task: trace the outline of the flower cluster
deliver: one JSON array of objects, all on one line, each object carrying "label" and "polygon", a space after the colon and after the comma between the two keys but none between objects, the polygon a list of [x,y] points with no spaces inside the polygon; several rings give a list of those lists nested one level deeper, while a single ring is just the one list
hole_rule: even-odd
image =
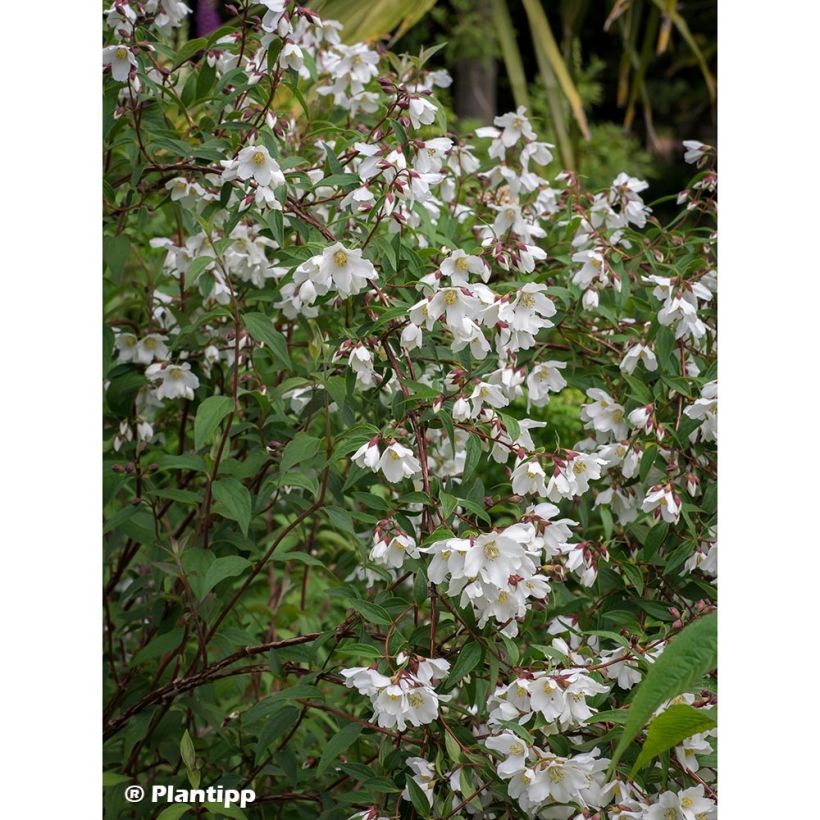
[{"label": "flower cluster", "polygon": [[432,723],[438,716],[440,703],[449,700],[449,696],[438,694],[434,686],[445,677],[450,667],[449,662],[443,659],[408,658],[400,655],[397,660],[401,667],[398,672],[389,677],[371,668],[356,667],[341,670],[345,685],[356,689],[359,693],[370,697],[374,709],[373,718],[380,727],[389,728],[395,727],[402,732],[406,730],[408,724],[416,727]]}]

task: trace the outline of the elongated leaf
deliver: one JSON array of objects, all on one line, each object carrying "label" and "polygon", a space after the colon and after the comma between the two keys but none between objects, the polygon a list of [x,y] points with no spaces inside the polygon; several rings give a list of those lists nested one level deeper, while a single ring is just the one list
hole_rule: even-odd
[{"label": "elongated leaf", "polygon": [[430,817],[431,808],[427,797],[421,787],[408,775],[406,783],[412,804],[419,816],[426,818]]},{"label": "elongated leaf", "polygon": [[240,556],[226,556],[217,559],[209,566],[205,574],[204,582],[200,591],[200,597],[204,597],[213,587],[223,580],[229,577],[234,577],[242,573],[249,565],[248,560]]},{"label": "elongated leaf", "polygon": [[286,368],[291,369],[292,367],[284,336],[274,328],[270,318],[261,313],[248,313],[241,316],[248,332],[255,340],[262,342],[270,349],[275,359]]},{"label": "elongated leaf", "polygon": [[717,724],[710,713],[685,704],[676,704],[671,706],[649,724],[645,742],[630,774],[631,778],[641,768],[645,766],[655,757],[677,745],[687,738],[695,734],[713,729]]},{"label": "elongated leaf", "polygon": [[299,432],[286,446],[283,452],[280,467],[280,473],[286,481],[288,471],[293,467],[313,457],[318,452],[320,445],[320,439],[303,432]]},{"label": "elongated leaf", "polygon": [[346,43],[377,39],[397,29],[396,39],[422,18],[435,4],[436,0],[419,0],[410,4],[404,0],[372,0],[366,3],[352,3],[348,0],[314,0],[307,4],[316,9],[322,18],[337,20],[343,24],[342,37]]},{"label": "elongated leaf", "polygon": [[350,723],[344,727],[329,740],[323,751],[316,770],[317,775],[322,774],[328,767],[333,762],[354,743],[361,733],[363,728],[361,724],[355,723]]},{"label": "elongated leaf", "polygon": [[716,97],[716,88],[715,81],[704,56],[685,20],[676,9],[676,4],[668,2],[668,0],[653,0],[654,4],[665,16],[669,18],[688,45],[699,65],[709,92],[710,98],[714,101]]},{"label": "elongated leaf", "polygon": [[513,94],[516,106],[530,107],[527,82],[520,51],[513,26],[505,0],[492,0],[492,7],[493,19],[508,77]]},{"label": "elongated leaf", "polygon": [[214,499],[220,502],[221,508],[216,511],[223,516],[237,522],[246,536],[252,513],[252,503],[250,493],[237,479],[230,478],[218,479],[213,484],[212,491]]},{"label": "elongated leaf", "polygon": [[205,399],[198,407],[194,424],[194,436],[195,448],[198,449],[205,445],[216,430],[223,419],[230,414],[234,407],[233,399],[227,396],[212,396]]},{"label": "elongated leaf", "polygon": [[533,40],[537,54],[539,50],[546,58],[569,104],[581,132],[587,140],[590,136],[589,129],[580,96],[572,80],[554,37],[545,13],[539,0],[523,0],[524,5],[531,28]]},{"label": "elongated leaf", "polygon": [[388,626],[392,623],[391,619],[387,611],[382,607],[367,601],[355,599],[349,599],[347,602],[350,607],[358,612],[362,615],[366,622],[377,625]]},{"label": "elongated leaf", "polygon": [[257,764],[261,761],[265,753],[273,742],[290,729],[299,717],[301,712],[299,706],[287,705],[273,713],[267,721],[259,734],[259,738],[255,748],[255,760]]},{"label": "elongated leaf", "polygon": [[717,656],[717,615],[713,613],[701,618],[688,625],[683,631],[670,641],[669,646],[650,668],[646,676],[637,689],[629,709],[629,716],[611,762],[609,772],[613,771],[625,750],[649,719],[655,710],[667,700],[694,688],[705,675],[715,667]]},{"label": "elongated leaf", "polygon": [[192,740],[188,731],[186,730],[183,735],[180,744],[180,754],[185,765],[189,768],[193,768],[195,761],[195,750]]},{"label": "elongated leaf", "polygon": [[467,644],[458,655],[451,669],[444,685],[446,689],[454,686],[461,680],[478,666],[481,661],[483,654],[483,647],[477,642],[472,642]]}]

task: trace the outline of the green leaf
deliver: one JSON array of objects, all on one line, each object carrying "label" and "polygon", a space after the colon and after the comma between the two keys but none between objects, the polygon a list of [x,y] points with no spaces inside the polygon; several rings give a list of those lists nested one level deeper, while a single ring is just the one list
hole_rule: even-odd
[{"label": "green leaf", "polygon": [[215,259],[210,256],[199,256],[192,261],[186,272],[186,282],[188,286],[195,284],[204,270],[214,265]]},{"label": "green leaf", "polygon": [[691,623],[672,639],[665,650],[650,668],[646,676],[637,689],[629,709],[629,716],[611,761],[608,776],[613,772],[624,751],[649,719],[656,709],[666,701],[697,686],[703,677],[715,667],[717,655],[717,613],[711,613]]},{"label": "green leaf", "polygon": [[643,577],[639,568],[633,564],[626,562],[620,564],[620,568],[623,574],[629,582],[637,591],[639,595],[643,595],[644,585]]},{"label": "green leaf", "polygon": [[275,712],[264,725],[260,733],[255,749],[255,763],[259,763],[272,743],[287,732],[299,718],[301,710],[298,706],[286,705]]},{"label": "green leaf", "polygon": [[641,751],[630,773],[630,778],[634,777],[635,773],[663,752],[676,746],[687,738],[695,734],[713,729],[717,724],[710,713],[685,704],[676,704],[669,707],[649,724],[645,741]]},{"label": "green leaf", "polygon": [[112,787],[126,782],[130,782],[134,779],[130,776],[113,772],[103,772],[103,787]]},{"label": "green leaf", "polygon": [[426,818],[430,817],[431,808],[427,797],[421,787],[409,775],[406,780],[406,784],[412,804],[416,811],[421,817]]},{"label": "green leaf", "polygon": [[476,640],[465,645],[457,657],[444,684],[444,688],[450,688],[454,686],[480,664],[483,656],[483,647]]},{"label": "green leaf", "polygon": [[180,755],[187,768],[193,768],[196,760],[196,757],[193,742],[188,731],[186,730],[183,735],[180,744]]},{"label": "green leaf", "polygon": [[240,556],[227,556],[215,559],[206,572],[203,584],[200,590],[200,598],[204,597],[210,590],[223,580],[229,577],[234,577],[241,574],[250,564],[248,560]]},{"label": "green leaf", "polygon": [[177,53],[172,70],[175,70],[197,53],[207,47],[208,43],[207,38],[196,38],[187,42],[181,47]]},{"label": "green leaf", "polygon": [[192,807],[188,804],[175,804],[165,809],[157,816],[157,820],[177,820],[185,815]]},{"label": "green leaf", "polygon": [[316,775],[321,775],[328,767],[333,762],[354,743],[361,733],[363,728],[361,724],[355,723],[350,723],[345,726],[329,740],[323,751],[316,770]]},{"label": "green leaf", "polygon": [[462,483],[466,484],[471,478],[478,466],[482,452],[481,448],[480,439],[475,435],[468,437],[466,448],[466,455],[462,479]]},{"label": "green leaf", "polygon": [[209,811],[209,816],[230,818],[233,820],[247,820],[247,815],[240,809],[236,806],[225,807],[223,803],[206,802],[202,805]]},{"label": "green leaf", "polygon": [[202,401],[197,410],[194,425],[194,437],[195,449],[199,449],[207,443],[223,419],[230,414],[234,407],[233,399],[227,396],[211,396]]},{"label": "green leaf", "polygon": [[445,522],[450,520],[458,502],[457,498],[447,493],[443,492],[440,495],[440,499],[442,507],[442,515]]},{"label": "green leaf", "polygon": [[212,486],[212,492],[214,499],[220,502],[221,507],[216,511],[221,515],[237,522],[243,534],[247,535],[252,513],[252,501],[249,491],[237,479],[229,478],[223,478],[214,482]]},{"label": "green leaf", "polygon": [[491,0],[495,32],[498,38],[510,85],[516,106],[530,107],[526,76],[522,59],[506,0]]},{"label": "green leaf", "polygon": [[241,316],[248,332],[252,338],[265,344],[271,351],[277,362],[290,370],[292,366],[284,336],[274,328],[271,318],[261,313],[248,313]]},{"label": "green leaf", "polygon": [[294,437],[285,447],[281,458],[280,467],[280,474],[286,481],[288,471],[295,466],[313,457],[318,451],[321,443],[319,439],[304,432],[299,431]]},{"label": "green leaf", "polygon": [[382,607],[367,601],[355,599],[348,599],[347,602],[350,607],[358,612],[362,615],[366,622],[373,624],[385,626],[389,626],[392,622],[388,612]]}]

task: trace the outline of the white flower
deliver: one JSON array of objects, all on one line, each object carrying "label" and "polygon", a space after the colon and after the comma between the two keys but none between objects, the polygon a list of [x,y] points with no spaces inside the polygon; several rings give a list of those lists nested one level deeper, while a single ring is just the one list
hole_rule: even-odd
[{"label": "white flower", "polygon": [[711,799],[704,797],[704,789],[702,785],[683,790],[677,794],[671,791],[667,791],[661,794],[657,802],[649,807],[643,815],[645,820],[713,820],[715,803]]},{"label": "white flower", "polygon": [[431,723],[438,716],[439,702],[448,700],[449,696],[437,695],[432,686],[438,681],[441,670],[446,674],[450,663],[439,659],[415,660],[391,679],[373,669],[358,667],[341,670],[346,686],[357,689],[360,693],[369,696],[374,709],[373,717],[381,727],[390,728],[397,727],[399,731],[405,731],[408,723],[417,727]]},{"label": "white flower", "polygon": [[194,398],[194,392],[199,386],[199,378],[191,372],[191,365],[187,362],[164,366],[159,364],[150,366],[146,371],[146,375],[152,379],[162,379],[156,390],[157,399],[165,399],[186,398],[190,400]]},{"label": "white flower", "polygon": [[501,408],[509,405],[509,400],[500,385],[492,384],[488,382],[480,381],[475,387],[470,397],[473,408],[472,413],[473,417],[478,417],[485,403],[495,408]]},{"label": "white flower", "polygon": [[116,81],[124,83],[128,81],[129,75],[132,67],[136,68],[138,64],[135,56],[131,49],[121,44],[105,47],[103,50],[103,65],[111,67],[112,76]]},{"label": "white flower", "polygon": [[358,466],[362,468],[368,468],[375,472],[379,470],[380,454],[377,442],[379,437],[375,437],[358,449],[352,457],[352,461]]},{"label": "white flower", "polygon": [[475,315],[479,305],[478,300],[470,293],[461,287],[447,287],[437,291],[427,305],[427,313],[432,320],[437,320],[440,316],[445,315],[445,322],[450,330],[458,330],[463,329],[465,319],[471,318]]},{"label": "white flower", "polygon": [[523,106],[519,106],[516,111],[495,117],[493,124],[499,128],[503,129],[500,136],[501,141],[505,147],[510,147],[514,145],[523,138],[527,140],[536,140],[536,135],[526,116],[526,108]]},{"label": "white flower", "polygon": [[414,457],[413,451],[395,441],[387,447],[381,457],[378,465],[387,480],[392,483],[396,483],[403,479],[419,474],[421,470],[420,462]]},{"label": "white flower", "polygon": [[534,366],[527,377],[526,381],[528,392],[528,406],[542,407],[549,403],[549,393],[554,392],[559,392],[568,384],[559,370],[566,367],[566,363],[558,361],[547,361]]},{"label": "white flower", "polygon": [[440,171],[447,153],[452,147],[453,143],[451,139],[443,137],[426,140],[418,150],[414,162],[415,170],[421,173],[435,173]]},{"label": "white flower", "polygon": [[504,755],[506,759],[497,765],[497,771],[500,777],[508,779],[525,768],[532,754],[523,740],[510,732],[506,732],[488,737],[484,742],[487,747]]},{"label": "white flower", "polygon": [[409,106],[407,112],[410,118],[414,128],[418,129],[423,125],[431,125],[435,120],[437,109],[435,105],[428,99],[423,97],[414,96],[409,99]]},{"label": "white flower", "polygon": [[673,750],[680,765],[691,771],[696,772],[700,769],[700,764],[697,758],[696,754],[709,754],[713,751],[713,747],[707,740],[709,733],[698,733],[687,738]]},{"label": "white flower", "polygon": [[525,554],[522,545],[503,532],[499,533],[488,533],[477,536],[465,558],[464,571],[468,577],[479,577],[486,582],[494,584],[498,587],[506,587],[509,577],[514,574],[520,567]]},{"label": "white flower", "polygon": [[470,404],[462,394],[454,403],[452,410],[452,417],[454,421],[459,422],[467,421],[472,415],[472,409]]},{"label": "white flower", "polygon": [[628,418],[629,422],[638,430],[646,429],[651,430],[652,426],[654,404],[648,404],[650,405],[640,406],[629,413]]},{"label": "white flower", "polygon": [[301,49],[296,43],[290,42],[286,42],[281,49],[279,56],[279,63],[284,67],[300,72],[304,67],[304,57]]},{"label": "white flower", "polygon": [[530,494],[538,495],[544,498],[547,494],[547,488],[545,482],[546,474],[538,461],[534,460],[530,460],[519,464],[513,471],[511,478],[513,494],[524,496]]},{"label": "white flower", "polygon": [[400,568],[403,564],[406,557],[418,558],[419,554],[415,540],[411,536],[401,533],[396,533],[389,540],[385,537],[375,538],[369,557],[371,561],[393,568]]},{"label": "white flower", "polygon": [[168,350],[165,344],[165,337],[158,334],[149,334],[141,339],[137,345],[137,351],[135,360],[144,364],[150,364],[154,359],[161,360],[167,359],[168,355]]},{"label": "white flower", "polygon": [[712,381],[705,384],[701,390],[701,397],[692,404],[684,409],[684,414],[690,418],[702,421],[701,425],[690,435],[690,439],[695,442],[699,436],[704,441],[715,441],[717,436],[717,381]]},{"label": "white flower", "polygon": [[693,164],[712,151],[712,147],[696,140],[684,140],[682,144],[686,150],[684,157],[685,163]]},{"label": "white flower", "polygon": [[624,419],[625,415],[623,406],[617,403],[605,391],[598,388],[591,388],[586,391],[586,395],[593,400],[591,404],[586,404],[581,408],[580,417],[585,423],[585,428],[594,430],[598,433],[604,434],[611,433],[617,441],[627,437],[627,426]]},{"label": "white flower", "polygon": [[138,345],[139,344],[137,336],[132,333],[126,332],[117,334],[115,341],[115,347],[118,352],[118,360],[123,363],[127,362],[138,361],[139,350]]},{"label": "white flower", "polygon": [[658,366],[657,359],[652,349],[641,343],[637,343],[628,350],[620,364],[620,369],[625,373],[632,374],[636,368],[639,361],[643,363],[647,371],[653,372],[657,370]]},{"label": "white flower", "polygon": [[237,156],[238,163],[236,170],[238,178],[244,181],[253,178],[259,185],[277,187],[285,184],[285,179],[277,162],[270,155],[265,145],[249,146],[242,149]]},{"label": "white flower", "polygon": [[373,366],[373,354],[359,342],[351,351],[348,360],[349,365],[356,375],[356,385],[365,390],[370,389],[378,384],[379,378]]},{"label": "white flower", "polygon": [[440,268],[443,275],[448,276],[454,285],[467,285],[469,272],[479,277],[485,282],[489,279],[490,271],[480,256],[470,255],[458,248],[442,261]]},{"label": "white flower", "polygon": [[582,296],[582,306],[584,310],[593,311],[599,306],[599,295],[597,290],[591,289],[587,289]]},{"label": "white flower", "polygon": [[657,509],[656,516],[659,512],[663,520],[670,523],[677,523],[680,516],[681,508],[680,498],[673,491],[670,485],[655,485],[646,496],[641,506],[642,512],[650,512]]},{"label": "white flower", "polygon": [[401,345],[404,350],[409,351],[421,347],[422,344],[423,334],[421,327],[410,322],[403,328],[400,340]]},{"label": "white flower", "polygon": [[572,261],[582,263],[582,267],[573,275],[572,282],[580,287],[585,288],[597,280],[607,281],[604,266],[604,256],[602,251],[596,250],[581,250],[572,255]]},{"label": "white flower", "polygon": [[642,675],[631,655],[625,648],[619,647],[613,650],[603,650],[600,655],[602,662],[608,664],[601,670],[607,678],[616,681],[620,688],[628,690],[641,681]]},{"label": "white flower", "polygon": [[369,260],[362,258],[362,251],[358,249],[346,249],[341,243],[337,242],[323,251],[319,265],[319,274],[322,279],[331,279],[339,293],[345,297],[357,294],[366,286],[368,281],[380,278],[373,265]]}]

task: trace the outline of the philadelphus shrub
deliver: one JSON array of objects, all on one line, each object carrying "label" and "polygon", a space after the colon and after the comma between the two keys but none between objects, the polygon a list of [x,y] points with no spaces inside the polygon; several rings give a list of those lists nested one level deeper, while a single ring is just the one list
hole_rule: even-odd
[{"label": "philadelphus shrub", "polygon": [[671,677],[690,628],[711,615],[716,595],[716,432],[714,152],[708,145],[684,143],[695,180],[678,196],[654,202],[649,184],[622,172],[601,192],[561,168],[522,107],[473,132],[454,131],[439,95],[452,81],[430,52],[401,57],[370,44],[345,42],[340,24],[282,0],[251,6],[208,38],[184,41],[187,6],[175,0],[118,0],[104,11],[105,325],[105,754],[108,811],[146,817],[151,807],[126,804],[118,784],[130,782],[255,788],[249,816],[298,818],[507,817],[699,820],[715,817],[715,681],[708,664]]}]

